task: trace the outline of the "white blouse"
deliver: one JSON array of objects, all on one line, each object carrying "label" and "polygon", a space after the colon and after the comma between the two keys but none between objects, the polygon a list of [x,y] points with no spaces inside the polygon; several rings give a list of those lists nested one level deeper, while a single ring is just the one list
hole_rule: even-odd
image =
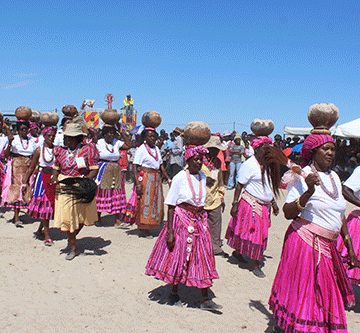
[{"label": "white blouse", "polygon": [[344,183],[344,185],[350,188],[354,193],[357,197],[359,200],[360,198],[360,166],[357,166],[351,175]]},{"label": "white blouse", "polygon": [[136,151],[133,163],[144,167],[155,169],[160,169],[162,162],[161,154],[159,149],[156,145],[154,148],[150,148],[150,150],[155,157],[156,155],[156,150],[157,152],[158,158],[157,162],[156,159],[150,155],[146,148],[144,144],[142,144]]},{"label": "white blouse", "polygon": [[97,141],[96,147],[99,153],[100,159],[100,160],[113,161],[117,161],[120,159],[121,155],[120,150],[124,143],[123,141],[116,139],[110,144],[107,144],[104,138],[101,139]]},{"label": "white blouse", "polygon": [[[43,144],[40,148],[39,165],[41,167],[53,167],[55,164],[55,159],[53,153],[53,149],[51,148],[45,147]],[[48,161],[52,161],[48,163],[44,160],[44,156],[45,154],[45,159]],[[44,151],[44,155],[43,154]]]},{"label": "white blouse", "polygon": [[17,154],[24,156],[32,156],[37,147],[35,141],[30,137],[28,137],[28,140],[20,140],[20,139],[19,135],[15,135],[12,144],[11,148],[11,152]]},{"label": "white blouse", "polygon": [[185,170],[181,170],[173,179],[168,194],[165,200],[165,204],[175,206],[181,203],[187,203],[196,206],[205,206],[206,190],[206,177],[203,172],[199,172],[201,176],[201,181],[202,195],[199,199],[200,186],[199,175],[194,175],[190,174],[190,176],[193,186],[195,194],[195,200],[201,200],[198,204],[194,202],[193,195],[190,188]]},{"label": "white blouse", "polygon": [[264,176],[264,184],[262,183],[261,168],[255,156],[252,156],[241,165],[239,173],[237,177],[237,182],[243,185],[245,190],[252,195],[257,198],[263,201],[270,202],[274,198],[273,192],[266,174],[266,172]]},{"label": "white blouse", "polygon": [[[331,192],[333,191],[330,177],[330,172],[333,177],[338,194],[338,199],[336,200],[332,199],[329,195],[324,192],[320,185],[315,186],[315,191],[306,204],[305,209],[301,211],[300,216],[328,230],[339,232],[342,225],[342,220],[345,216],[346,202],[342,194],[342,187],[341,182],[338,176],[333,170],[329,172],[318,172],[320,178],[327,190]],[[304,178],[300,176],[296,182],[288,190],[288,194],[286,200],[286,204],[294,201],[308,189]],[[307,166],[303,169],[306,174],[312,173],[310,166]]]}]

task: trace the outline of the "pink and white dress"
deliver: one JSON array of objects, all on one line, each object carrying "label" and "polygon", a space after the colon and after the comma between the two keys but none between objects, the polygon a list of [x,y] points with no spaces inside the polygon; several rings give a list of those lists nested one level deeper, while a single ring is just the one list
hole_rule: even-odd
[{"label": "pink and white dress", "polygon": [[95,181],[98,183],[98,189],[96,199],[98,212],[107,212],[113,214],[119,214],[126,205],[126,197],[124,179],[119,162],[121,155],[121,149],[124,144],[123,141],[116,139],[110,144],[106,143],[105,139],[102,138],[97,142],[96,147],[100,157],[99,166],[99,171]]},{"label": "pink and white dress", "polygon": [[197,175],[191,175],[186,171],[182,170],[173,178],[171,186],[164,203],[170,206],[175,206],[175,211],[173,219],[173,226],[175,241],[174,249],[170,251],[167,245],[167,223],[165,224],[155,244],[146,266],[146,274],[162,280],[167,283],[176,284],[182,283],[189,287],[206,288],[212,286],[212,280],[218,277],[216,269],[211,237],[207,220],[207,215],[203,208],[205,204],[206,190],[206,176],[201,172]]},{"label": "pink and white dress", "polygon": [[52,173],[52,169],[55,164],[55,159],[53,149],[46,147],[43,145],[39,148],[40,150],[39,163],[40,171],[37,173],[34,185],[34,193],[32,198],[29,204],[28,209],[27,215],[33,218],[40,219],[54,219],[55,195],[56,185],[50,184]]}]

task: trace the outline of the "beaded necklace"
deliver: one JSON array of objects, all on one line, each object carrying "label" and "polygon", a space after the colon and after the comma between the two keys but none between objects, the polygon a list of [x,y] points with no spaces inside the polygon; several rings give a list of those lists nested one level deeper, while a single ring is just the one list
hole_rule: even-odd
[{"label": "beaded necklace", "polygon": [[155,153],[156,153],[155,157],[147,143],[145,142],[144,141],[145,148],[146,146],[147,151],[150,155],[151,156],[157,161],[159,160],[158,151],[157,153],[156,145],[155,148]]},{"label": "beaded necklace", "polygon": [[[45,143],[42,148],[42,152],[43,160],[48,164],[52,163],[54,159],[53,149],[51,148],[50,147],[50,152],[49,152],[48,147],[45,147]],[[48,152],[48,154],[51,156],[51,160],[50,161],[46,160],[45,153],[46,152]]]},{"label": "beaded necklace", "polygon": [[24,147],[23,140],[19,134],[20,141],[23,149],[26,150],[27,150],[29,146],[29,141],[31,140],[27,139],[27,141],[26,139],[27,143],[26,147]]},{"label": "beaded necklace", "polygon": [[196,195],[193,184],[191,178],[189,170],[187,168],[186,173],[188,182],[192,195],[193,200],[196,205],[199,206],[200,206],[201,201],[202,197],[202,178],[200,173],[198,173],[199,177],[199,197],[200,198],[196,199]]},{"label": "beaded necklace", "polygon": [[322,190],[329,196],[334,200],[338,200],[339,199],[339,195],[338,190],[336,186],[335,181],[331,173],[331,171],[329,172],[329,176],[332,188],[332,192],[329,191],[325,186],[318,173],[313,163],[311,166],[311,171],[317,175],[319,180],[319,184]]}]

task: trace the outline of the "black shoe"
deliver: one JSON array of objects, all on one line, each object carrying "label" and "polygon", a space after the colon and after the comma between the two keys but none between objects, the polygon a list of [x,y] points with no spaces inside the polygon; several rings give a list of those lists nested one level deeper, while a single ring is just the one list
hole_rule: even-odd
[{"label": "black shoe", "polygon": [[183,304],[180,299],[178,295],[179,294],[173,294],[171,293],[168,298],[168,303],[169,305],[182,307],[183,305]]},{"label": "black shoe", "polygon": [[265,278],[266,276],[262,270],[260,269],[262,268],[254,268],[253,273],[253,274],[259,278]]},{"label": "black shoe", "polygon": [[224,258],[229,258],[229,256],[226,252],[222,251],[222,252],[214,254],[216,256],[218,256]]},{"label": "black shoe", "polygon": [[222,306],[217,304],[211,300],[206,300],[200,304],[200,308],[201,310],[212,311],[217,311],[223,308]]},{"label": "black shoe", "polygon": [[233,251],[232,254],[232,256],[240,262],[243,263],[247,263],[247,259],[246,261],[241,254],[236,251]]}]

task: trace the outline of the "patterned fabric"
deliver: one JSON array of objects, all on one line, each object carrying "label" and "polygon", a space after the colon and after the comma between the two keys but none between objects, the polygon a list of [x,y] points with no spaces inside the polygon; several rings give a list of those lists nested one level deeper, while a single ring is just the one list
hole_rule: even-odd
[{"label": "patterned fabric", "polygon": [[[61,174],[63,175],[77,177],[75,176],[87,175],[91,169],[95,169],[98,168],[98,164],[99,156],[97,151],[94,145],[83,145],[75,152],[73,157],[70,157],[68,149],[58,146],[54,146],[55,164],[54,169],[60,170]],[[85,167],[79,168],[76,162],[76,158],[83,158],[85,163]]]},{"label": "patterned fabric", "polygon": [[266,205],[262,205],[262,216],[258,215],[256,211],[254,211],[252,206],[242,198],[239,203],[238,212],[237,216],[235,218],[231,218],[225,237],[228,241],[228,245],[232,248],[239,251],[242,254],[247,255],[254,260],[261,260],[264,252],[267,246],[268,230],[271,224],[270,221],[268,206]]},{"label": "patterned fabric", "polygon": [[272,139],[266,136],[258,136],[260,137],[255,137],[255,138],[251,140],[250,144],[252,147],[254,149],[264,144],[267,144],[272,145],[273,142]]},{"label": "patterned fabric", "polygon": [[186,145],[185,148],[185,161],[186,161],[193,156],[197,155],[202,156],[203,156],[208,153],[208,149],[201,145],[197,146],[191,145]]},{"label": "patterned fabric", "polygon": [[208,154],[207,154],[203,156],[203,164],[211,171],[221,169],[221,161],[218,157],[214,158],[210,158],[212,157]]},{"label": "patterned fabric", "polygon": [[[163,228],[155,244],[146,266],[146,274],[162,280],[167,283],[176,284],[182,283],[187,286],[201,288],[207,288],[212,286],[212,280],[218,278],[210,233],[208,225],[206,212],[198,213],[193,213],[177,206],[176,205],[173,221],[173,226],[175,241],[174,249],[170,251],[167,245],[167,223]],[[192,227],[192,233],[189,232]]]},{"label": "patterned fabric", "polygon": [[300,151],[300,153],[303,159],[302,165],[300,166],[304,167],[309,164],[311,160],[310,151],[328,142],[330,142],[334,143],[334,140],[330,135],[326,134],[311,134],[306,138]]},{"label": "patterned fabric", "polygon": [[137,204],[137,199],[136,186],[134,186],[134,189],[130,198],[124,209],[122,210],[120,218],[121,221],[132,224],[136,223]]}]

